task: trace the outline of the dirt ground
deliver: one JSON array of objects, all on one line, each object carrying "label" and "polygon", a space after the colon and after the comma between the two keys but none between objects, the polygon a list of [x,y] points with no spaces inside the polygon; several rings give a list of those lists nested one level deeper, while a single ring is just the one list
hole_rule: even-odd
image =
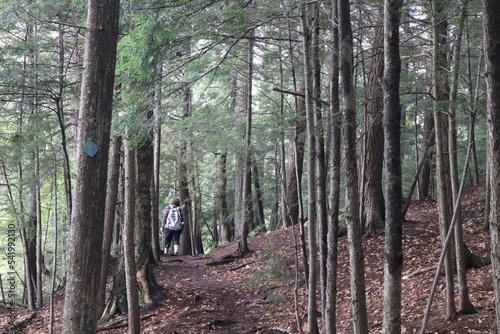
[{"label": "dirt ground", "polygon": [[[162,256],[160,264],[153,269],[158,284],[164,287],[164,298],[156,307],[142,313],[142,333],[190,334],[213,333],[232,333],[236,334],[253,333],[299,333],[299,323],[307,333],[307,301],[301,266],[302,261],[299,253],[297,260],[300,266],[297,271],[293,240],[298,237],[298,230],[284,229],[275,232],[250,238],[249,243],[252,253],[225,264],[213,265],[209,264],[237,251],[237,243],[227,244],[211,254],[196,256]],[[437,223],[437,206],[432,200],[412,203],[404,224],[404,253],[402,315],[403,333],[419,333],[435,272],[433,268],[438,262],[441,246]],[[460,315],[450,321],[445,320],[444,305],[444,282],[441,276],[433,303],[427,333],[494,333],[494,307],[491,266],[487,266],[480,269],[471,269],[467,275],[471,300],[477,310],[476,314]],[[383,265],[384,237],[365,239],[365,254],[366,286],[370,333],[382,333]],[[485,257],[489,255],[489,235],[484,227],[483,188],[468,189],[463,202],[463,221],[466,245],[474,254]],[[349,266],[346,236],[339,239],[337,333],[352,333],[349,280]],[[49,333],[50,310],[46,307],[36,313],[36,317],[14,333]],[[119,315],[98,327],[101,333],[127,333],[126,315]],[[63,302],[60,290],[56,299],[54,318],[54,333],[60,332]],[[6,310],[1,307],[0,328],[6,328]],[[28,317],[29,312],[19,312],[17,319]],[[318,320],[321,327],[321,316],[318,312]]]}]

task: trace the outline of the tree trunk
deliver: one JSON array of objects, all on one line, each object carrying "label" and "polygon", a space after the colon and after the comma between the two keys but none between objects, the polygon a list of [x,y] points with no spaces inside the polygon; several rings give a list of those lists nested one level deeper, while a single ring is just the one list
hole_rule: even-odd
[{"label": "tree trunk", "polygon": [[[455,104],[457,100],[461,53],[462,41],[462,37],[465,23],[467,0],[462,0],[461,7],[453,50],[452,79],[452,85],[450,91],[450,104],[448,116],[449,130],[448,134],[450,174],[452,190],[453,203],[460,203],[460,198],[458,198],[459,188],[459,181],[457,157],[457,143],[456,108]],[[463,234],[460,205],[456,205],[457,212],[452,213],[457,217],[458,222],[455,226],[455,243],[456,265],[458,288],[459,305],[458,310],[459,313],[475,313],[476,311],[470,299],[467,280],[467,272],[465,254],[465,246],[463,238]]]},{"label": "tree trunk", "polygon": [[[430,183],[432,171],[432,161],[433,153],[429,154],[425,153],[429,150],[429,148],[435,145],[434,117],[430,114],[426,114],[424,117],[424,127],[423,142],[420,155],[423,155],[422,160],[422,167],[417,171],[418,175],[417,199],[429,199],[431,196],[430,187]],[[411,200],[408,197],[407,200]]]},{"label": "tree trunk", "polygon": [[[245,143],[244,131],[243,134],[237,139],[235,155],[235,190],[234,194],[235,198],[234,209],[235,209],[234,220],[234,232],[235,238],[239,238],[241,235],[244,223],[244,182],[246,170],[245,168],[246,164]],[[245,121],[247,106],[248,85],[246,85],[242,74],[238,73],[235,80],[235,87],[236,91],[235,96],[235,101],[236,123],[238,128],[242,128]]]},{"label": "tree trunk", "polygon": [[500,327],[500,151],[497,146],[500,141],[500,96],[498,93],[500,90],[500,50],[499,46],[500,36],[500,3],[496,0],[483,0],[483,17],[485,36],[485,51],[487,94],[488,134],[488,152],[490,169],[491,203],[491,216],[490,225],[493,283],[495,298],[495,321],[498,334]]},{"label": "tree trunk", "polygon": [[259,174],[259,170],[256,157],[255,156],[255,152],[252,153],[251,161],[253,190],[253,199],[255,210],[255,227],[258,227],[260,232],[266,232],[265,218],[264,213],[264,208],[262,200],[262,193],[260,183]]},{"label": "tree trunk", "polygon": [[402,211],[402,183],[401,160],[401,108],[399,94],[401,63],[399,47],[399,32],[402,1],[385,0],[384,5],[384,71],[382,84],[384,99],[383,107],[384,111],[383,123],[384,131],[384,171],[386,204],[385,209],[386,222],[385,226],[384,277],[384,309],[383,332],[389,334],[401,333],[401,276],[403,264],[402,233],[403,220]]},{"label": "tree trunk", "polygon": [[[314,27],[310,26],[306,4],[301,4],[301,19],[303,51],[305,88],[305,100],[307,129],[308,157],[308,239],[309,258],[308,301],[308,333],[315,334],[319,333],[318,325],[316,316],[317,310],[317,300],[316,296],[318,256],[317,225],[316,198],[317,190],[315,182],[316,180],[316,138],[315,127],[313,82],[311,41]],[[316,10],[312,10],[316,14]]]},{"label": "tree trunk", "polygon": [[[434,87],[433,91],[434,97],[434,119],[436,147],[436,171],[438,198],[439,216],[439,220],[442,242],[444,242],[450,223],[452,210],[450,201],[452,201],[449,158],[447,134],[448,126],[445,118],[446,110],[443,110],[443,105],[438,101],[446,101],[449,97],[449,90],[447,74],[447,54],[443,49],[447,41],[447,23],[444,11],[447,2],[443,0],[433,0],[433,50],[433,83]],[[446,319],[452,319],[456,314],[456,307],[454,299],[454,276],[452,248],[448,249],[445,264],[446,298]]]},{"label": "tree trunk", "polygon": [[[252,180],[251,167],[252,147],[251,143],[252,129],[252,117],[253,111],[252,107],[253,99],[253,68],[254,46],[254,40],[251,38],[248,41],[248,51],[247,49],[248,63],[247,74],[248,78],[246,92],[246,104],[244,142],[243,150],[244,154],[243,161],[243,173],[242,206],[241,211],[242,217],[240,233],[239,232],[240,241],[238,249],[238,252],[245,253],[249,251],[247,236],[253,220],[252,197]],[[250,37],[254,37],[254,31],[252,30]]]},{"label": "tree trunk", "polygon": [[[196,244],[194,240],[194,236],[192,232],[194,231],[196,222],[192,218],[192,204],[189,186],[188,153],[188,145],[185,140],[181,140],[180,148],[178,154],[177,164],[179,185],[179,195],[181,202],[182,211],[185,224],[180,239],[179,254],[184,255],[194,255]],[[185,87],[183,94],[183,119],[191,116],[191,87]]]},{"label": "tree trunk", "polygon": [[[475,84],[473,78],[471,61],[472,57],[471,50],[467,47],[467,97],[469,117],[469,130],[468,137],[472,138],[471,157],[470,169],[473,186],[478,186],[480,183],[479,171],[477,155],[475,130],[477,111],[479,88],[482,76],[481,70],[484,63],[483,60],[483,53],[480,54],[477,71],[475,78]],[[466,45],[471,45],[471,42],[469,34],[469,29],[466,29]]]},{"label": "tree trunk", "polygon": [[151,188],[153,164],[153,148],[151,140],[147,140],[146,142],[136,149],[136,200],[134,241],[135,245],[135,259],[137,271],[137,276],[141,289],[141,294],[144,299],[144,304],[146,308],[151,307],[154,303],[153,293],[160,289],[154,282],[154,275],[151,269],[151,262],[153,259],[152,249],[151,224],[152,219],[151,214]]},{"label": "tree trunk", "polygon": [[89,0],[85,52],[78,129],[78,137],[76,141],[76,176],[74,188],[74,200],[69,253],[62,334],[82,333],[94,333],[96,329],[98,305],[97,294],[99,287],[102,253],[102,247],[109,145],[116,57],[116,49],[118,37],[119,0]]},{"label": "tree trunk", "polygon": [[375,32],[372,49],[372,66],[371,71],[368,77],[366,119],[366,124],[367,130],[364,137],[366,137],[363,155],[364,170],[364,181],[361,187],[363,187],[363,218],[365,236],[369,237],[379,235],[384,229],[384,201],[382,189],[382,174],[384,143],[382,139],[384,136],[382,122],[383,101],[381,83],[384,67],[384,51],[383,47],[384,39],[382,21],[383,20],[382,9],[379,13],[380,21],[380,26],[375,28]]},{"label": "tree trunk", "polygon": [[230,242],[233,237],[232,233],[231,222],[229,218],[229,214],[227,196],[227,155],[221,153],[219,163],[219,172],[220,176],[219,181],[220,181],[219,188],[220,215],[221,232],[222,242]]},{"label": "tree trunk", "polygon": [[326,261],[326,279],[325,298],[326,300],[323,313],[324,322],[323,326],[325,334],[336,334],[336,314],[337,274],[338,228],[340,195],[341,145],[341,122],[339,98],[339,59],[338,54],[339,46],[338,23],[338,8],[337,1],[332,1],[332,46],[330,72],[330,104],[331,134],[331,156],[330,179],[331,187],[329,199],[328,226],[327,237],[328,253]]},{"label": "tree trunk", "polygon": [[[285,189],[286,205],[288,205],[288,214],[284,216],[284,226],[295,226],[299,221],[299,208],[298,201],[299,197],[297,183],[302,181],[306,136],[305,101],[302,96],[295,96],[296,106],[295,111],[296,113],[295,118],[297,119],[293,128],[293,136],[291,139],[290,152],[288,155],[286,166],[286,182]],[[298,93],[300,94],[304,94],[303,88],[299,88]],[[296,145],[296,151],[294,148]]]},{"label": "tree trunk", "polygon": [[[56,287],[57,268],[59,264],[58,261],[58,250],[59,234],[58,230],[59,228],[59,212],[59,202],[57,196],[57,189],[58,191],[57,183],[58,177],[57,168],[54,168],[54,208],[54,215],[53,238],[53,244],[52,273],[50,291],[50,334],[54,333],[54,322]],[[2,285],[1,278],[0,279],[0,286]],[[2,290],[2,298],[3,296],[3,288]],[[57,162],[54,163],[57,164]]]},{"label": "tree trunk", "polygon": [[135,152],[132,148],[127,147],[128,139],[125,142],[124,168],[125,174],[124,201],[124,211],[123,242],[122,242],[124,258],[125,281],[128,311],[128,322],[129,334],[140,334],[140,314],[137,284],[136,265],[136,257],[134,253],[135,245],[134,239],[136,215],[136,159]]},{"label": "tree trunk", "polygon": [[[321,97],[321,65],[320,32],[319,24],[316,24],[312,31],[312,43],[311,47],[312,61],[313,88],[314,112],[314,131],[316,135],[315,140],[316,177],[314,182],[316,186],[316,209],[318,233],[320,279],[320,285],[322,309],[325,309],[326,301],[327,271],[328,244],[328,226],[327,203],[327,182],[325,156],[325,144]],[[318,16],[317,7],[314,7],[314,13],[313,19],[317,20]]]},{"label": "tree trunk", "polygon": [[162,101],[163,97],[162,94],[162,73],[163,64],[161,61],[157,66],[157,73],[155,95],[154,120],[154,135],[153,172],[151,189],[152,199],[151,197],[152,231],[152,251],[155,262],[159,264],[160,258],[160,233],[159,229],[160,223],[159,219],[160,215],[159,201],[160,187],[159,183],[160,177],[161,141],[162,137],[161,124],[162,120],[161,115]]},{"label": "tree trunk", "polygon": [[350,5],[348,0],[339,0],[339,30],[340,60],[340,72],[342,84],[343,116],[344,140],[344,161],[346,196],[346,221],[348,234],[351,292],[351,299],[354,333],[359,334],[368,333],[368,326],[364,272],[364,261],[361,228],[359,216],[359,196],[356,149],[356,120],[355,97],[355,88],[353,76],[353,52],[352,31],[350,15]]},{"label": "tree trunk", "polygon": [[[21,239],[23,247],[24,261],[25,293],[26,302],[28,306],[28,309],[33,310],[36,308],[36,288],[35,284],[36,262],[35,263],[36,255],[36,239],[34,238],[36,234],[35,230],[37,222],[36,223],[36,218],[33,214],[35,210],[35,199],[33,195],[31,198],[31,208],[32,215],[28,218],[27,227],[21,228],[20,231]],[[22,199],[22,191],[20,187],[19,199]],[[21,201],[20,206],[22,212],[24,205]],[[22,225],[25,225],[24,221]]]},{"label": "tree trunk", "polygon": [[114,136],[112,140],[110,158],[109,179],[108,190],[106,196],[106,203],[104,225],[102,254],[101,273],[98,295],[99,314],[102,314],[104,309],[106,286],[108,275],[108,269],[113,233],[113,229],[115,221],[115,215],[117,208],[117,203],[120,173],[120,156],[122,144],[122,139],[118,136]]},{"label": "tree trunk", "polygon": [[43,308],[43,278],[42,273],[44,269],[42,249],[42,221],[41,202],[40,175],[39,156],[38,147],[35,150],[35,176],[36,180],[34,186],[35,205],[35,209],[34,213],[37,221],[36,226],[36,271],[36,302],[37,308]]}]

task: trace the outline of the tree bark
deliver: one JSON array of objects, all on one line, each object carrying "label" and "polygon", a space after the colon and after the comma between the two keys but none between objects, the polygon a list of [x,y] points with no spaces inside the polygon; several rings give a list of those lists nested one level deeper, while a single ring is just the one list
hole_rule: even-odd
[{"label": "tree bark", "polygon": [[372,52],[372,66],[371,71],[368,77],[366,119],[366,125],[365,142],[363,155],[364,173],[364,181],[361,187],[363,187],[363,197],[362,210],[364,226],[364,232],[366,237],[376,236],[383,232],[384,228],[384,201],[382,189],[382,172],[384,148],[384,142],[380,139],[384,137],[382,122],[383,112],[383,103],[381,83],[384,67],[384,49],[383,20],[382,9],[379,13],[380,21],[380,26],[376,27],[373,41]]},{"label": "tree bark", "polygon": [[[196,222],[192,219],[192,205],[189,185],[188,154],[188,144],[184,138],[181,138],[181,142],[177,162],[177,169],[179,184],[179,195],[181,202],[182,211],[185,224],[184,223],[183,231],[180,238],[179,254],[184,255],[194,255],[196,244],[194,240],[193,232],[195,229]],[[186,87],[183,93],[183,119],[191,116],[191,87]]]},{"label": "tree bark", "polygon": [[259,171],[259,167],[257,163],[257,160],[255,156],[255,152],[252,152],[251,162],[252,174],[251,172],[252,177],[253,189],[253,201],[255,209],[254,221],[255,228],[259,228],[261,233],[266,232],[265,218],[264,213],[264,208],[262,200],[262,192],[260,184]]},{"label": "tree bark", "polygon": [[[76,176],[74,190],[74,202],[71,229],[64,312],[62,334],[82,333],[94,333],[97,325],[98,309],[97,293],[99,286],[102,255],[103,226],[107,180],[108,157],[116,58],[116,51],[118,36],[119,0],[89,0],[84,62],[85,68],[83,73],[79,119],[79,129],[76,141]],[[89,151],[85,152],[83,147],[91,142],[98,148],[98,152]]]},{"label": "tree bark", "polygon": [[497,146],[500,141],[500,96],[498,93],[500,90],[500,46],[499,48],[500,34],[500,3],[496,0],[483,0],[483,19],[485,35],[485,51],[487,94],[488,134],[488,147],[491,195],[491,219],[490,224],[491,246],[491,251],[493,279],[493,285],[495,297],[495,321],[498,334],[500,327],[500,151]]},{"label": "tree bark", "polygon": [[[455,39],[453,48],[452,81],[450,92],[450,105],[448,115],[449,130],[448,135],[450,173],[453,203],[460,203],[460,198],[458,198],[459,188],[459,181],[457,157],[457,146],[456,105],[458,90],[458,84],[462,44],[462,37],[465,23],[467,0],[462,0]],[[460,205],[456,205],[457,212],[453,213],[458,222],[455,226],[455,243],[456,267],[458,286],[458,295],[459,299],[458,310],[459,313],[472,313],[477,312],[470,299],[467,280],[467,272],[465,254],[465,246],[463,238],[463,234]]]},{"label": "tree bark", "polygon": [[[302,181],[306,135],[305,106],[305,99],[301,96],[296,96],[295,99],[296,102],[295,115],[296,120],[294,125],[289,152],[286,165],[286,183],[285,187],[286,197],[286,204],[289,207],[288,214],[284,216],[284,226],[294,226],[299,223],[299,206],[298,202],[299,198],[297,183]],[[299,93],[304,94],[303,88],[298,88]]]},{"label": "tree bark", "polygon": [[[235,238],[239,238],[241,235],[244,223],[244,208],[245,204],[244,197],[244,186],[245,172],[247,174],[245,158],[246,160],[245,149],[245,135],[244,132],[237,139],[235,155],[235,183],[234,181],[235,190],[234,194],[235,200],[234,207],[235,211],[234,218],[234,232]],[[237,72],[235,80],[235,100],[234,104],[236,115],[236,123],[239,128],[244,128],[247,105],[248,86],[245,82],[243,75]]]},{"label": "tree bark", "polygon": [[390,334],[401,333],[401,276],[403,264],[402,233],[403,220],[402,209],[402,183],[401,160],[401,109],[399,93],[401,66],[399,42],[399,32],[402,0],[384,0],[384,71],[382,84],[383,92],[383,100],[384,156],[385,195],[386,199],[385,210],[386,221],[385,225],[384,278],[384,309],[383,332]]},{"label": "tree bark", "polygon": [[[429,154],[425,153],[429,150],[429,148],[435,145],[435,140],[434,119],[432,114],[426,114],[424,117],[424,131],[422,145],[420,152],[420,155],[423,155],[422,160],[422,167],[417,170],[418,176],[417,199],[427,199],[431,197],[430,187],[430,183],[432,171],[432,161],[433,153]],[[411,200],[409,197],[407,200]]]},{"label": "tree bark", "polygon": [[[436,171],[438,198],[439,216],[439,222],[442,241],[444,242],[450,223],[452,212],[451,204],[452,198],[451,187],[449,158],[447,134],[448,126],[445,116],[446,112],[439,101],[446,101],[449,97],[449,89],[447,73],[448,64],[446,51],[442,48],[446,45],[447,39],[447,28],[448,24],[444,12],[447,4],[447,0],[432,0],[433,12],[432,18],[433,26],[433,83],[434,87],[433,91],[434,99],[434,120],[436,147]],[[446,319],[452,319],[456,314],[456,307],[454,299],[454,276],[452,248],[448,249],[445,264],[446,298]]]},{"label": "tree bark", "polygon": [[[244,168],[243,182],[242,207],[242,216],[243,218],[240,233],[240,241],[238,251],[242,253],[245,253],[249,251],[247,239],[250,227],[253,221],[252,198],[252,184],[251,159],[253,152],[251,143],[252,133],[252,124],[253,110],[252,106],[253,100],[253,69],[254,47],[254,41],[251,37],[248,42],[248,67],[247,74],[248,76],[246,102],[246,115],[244,139],[244,156],[243,160]],[[252,29],[251,36],[254,36],[254,31]]]},{"label": "tree bark", "polygon": [[315,26],[310,26],[306,4],[302,4],[300,13],[302,33],[303,53],[305,88],[305,97],[307,132],[308,154],[308,240],[309,257],[308,300],[308,332],[311,334],[318,334],[319,330],[316,316],[317,310],[317,300],[316,296],[318,255],[317,227],[316,196],[317,190],[315,182],[316,180],[316,143],[314,107],[313,79],[311,45],[312,33]]},{"label": "tree bark", "polygon": [[39,156],[38,147],[35,150],[35,176],[36,180],[34,186],[35,208],[34,214],[36,218],[36,253],[36,282],[35,286],[36,296],[36,302],[37,308],[43,308],[43,278],[42,273],[44,269],[42,249],[42,223],[41,200],[41,187],[39,178],[40,176]]},{"label": "tree bark", "polygon": [[108,269],[113,233],[113,229],[115,221],[120,174],[120,166],[122,141],[121,137],[114,136],[112,140],[110,158],[109,178],[108,189],[106,196],[106,203],[104,225],[102,254],[101,273],[98,295],[99,314],[102,314],[104,307],[106,286],[108,275]]},{"label": "tree bark", "polygon": [[155,262],[159,264],[160,258],[160,233],[159,229],[160,223],[160,207],[159,209],[160,179],[161,143],[162,136],[161,125],[162,119],[161,115],[162,101],[163,98],[162,93],[162,84],[163,64],[161,61],[157,66],[157,75],[155,85],[155,94],[154,119],[154,138],[153,169],[151,191],[152,196],[151,200],[152,228],[152,251]]},{"label": "tree bark", "polygon": [[356,149],[356,120],[355,97],[355,87],[353,77],[353,52],[352,31],[350,13],[350,5],[348,0],[339,0],[339,34],[340,56],[340,74],[342,83],[343,121],[344,134],[343,138],[344,150],[344,162],[346,197],[346,219],[349,249],[351,300],[354,333],[359,334],[368,333],[368,327],[364,265],[364,260],[360,219],[359,214],[359,194]]},{"label": "tree bark", "polygon": [[221,235],[223,242],[229,242],[232,240],[233,236],[231,232],[231,221],[229,221],[229,213],[227,197],[227,154],[221,154],[219,161],[219,193],[220,213]]},{"label": "tree bark", "polygon": [[154,303],[153,293],[161,289],[155,283],[153,274],[151,268],[151,262],[153,259],[152,247],[151,206],[151,192],[153,161],[153,147],[152,143],[149,139],[136,149],[135,169],[136,171],[136,199],[134,240],[135,248],[135,260],[137,271],[137,276],[141,289],[141,294],[144,299],[144,304],[146,308],[151,307]]},{"label": "tree bark", "polygon": [[[316,210],[318,234],[320,283],[320,288],[322,309],[325,309],[326,301],[327,273],[328,241],[327,189],[327,179],[325,151],[325,132],[323,126],[323,115],[321,99],[321,66],[320,27],[317,23],[312,30],[312,44],[311,46],[312,60],[314,114],[314,131],[316,135],[315,145],[316,173],[314,182],[316,186]],[[313,20],[317,20],[319,16],[318,11],[318,7],[314,6]]]},{"label": "tree bark", "polygon": [[125,147],[124,165],[125,175],[124,206],[123,242],[122,242],[124,258],[125,277],[125,281],[128,311],[128,322],[129,334],[140,334],[140,316],[139,301],[137,283],[136,257],[134,253],[135,246],[134,233],[135,235],[136,207],[136,160],[135,151],[127,146],[129,140],[125,140]]},{"label": "tree bark", "polygon": [[324,322],[323,327],[326,334],[336,334],[336,313],[337,275],[338,243],[338,228],[339,218],[341,170],[341,120],[339,98],[339,61],[338,8],[337,1],[332,1],[332,47],[330,69],[330,109],[331,129],[330,180],[331,186],[329,198],[328,225],[327,237],[328,253],[326,261],[326,279],[325,298],[326,300],[323,313]]}]

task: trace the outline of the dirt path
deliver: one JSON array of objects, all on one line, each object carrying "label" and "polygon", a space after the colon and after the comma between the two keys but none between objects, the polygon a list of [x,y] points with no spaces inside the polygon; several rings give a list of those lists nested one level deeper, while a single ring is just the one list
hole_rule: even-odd
[{"label": "dirt path", "polygon": [[264,326],[259,324],[263,307],[255,302],[261,297],[254,294],[238,279],[229,282],[224,275],[220,275],[218,271],[226,269],[205,266],[204,264],[214,258],[200,257],[182,257],[178,258],[164,257],[165,262],[155,273],[159,284],[166,287],[166,308],[175,309],[175,314],[170,316],[160,328],[163,333],[202,333],[216,331],[220,333],[253,333]]},{"label": "dirt path", "polygon": [[[280,295],[272,291],[276,289],[276,284],[264,278],[254,278],[255,267],[250,268],[250,265],[256,265],[258,254],[254,253],[227,264],[212,266],[206,264],[233,250],[227,248],[209,256],[199,256],[195,257],[187,256],[162,256],[160,265],[154,269],[154,274],[158,284],[165,287],[165,298],[157,308],[143,314],[144,319],[141,324],[144,333],[188,334],[193,333],[201,334],[206,333],[263,333],[293,333],[293,326],[289,324],[293,319],[293,315],[289,311],[292,305],[285,295]],[[123,327],[100,332],[111,334],[126,333],[127,327]],[[283,318],[283,312],[288,312],[287,319]],[[114,323],[112,319],[106,326]]]}]

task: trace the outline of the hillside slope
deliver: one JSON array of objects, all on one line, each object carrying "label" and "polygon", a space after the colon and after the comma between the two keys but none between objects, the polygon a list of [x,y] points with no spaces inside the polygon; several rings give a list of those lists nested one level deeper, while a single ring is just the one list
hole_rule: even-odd
[{"label": "hillside slope", "polygon": [[[143,312],[142,333],[299,333],[297,317],[305,329],[307,305],[300,255],[298,272],[295,267],[294,238],[298,238],[298,230],[284,229],[275,232],[250,238],[248,243],[253,252],[228,263],[215,265],[211,263],[235,252],[238,243],[227,244],[211,254],[196,257],[184,256],[177,257],[163,256],[162,261],[154,270],[157,282],[165,288],[163,301],[155,309]],[[430,269],[438,263],[441,245],[437,224],[437,209],[434,201],[413,202],[404,223],[403,313],[403,333],[415,333],[419,332],[435,271]],[[494,333],[494,306],[490,265],[479,269],[473,269],[468,272],[471,300],[478,310],[478,314],[462,315],[449,322],[444,320],[444,285],[441,280],[433,305],[427,333]],[[383,236],[365,240],[367,299],[371,333],[381,333],[383,285]],[[476,188],[467,190],[463,203],[463,210],[466,244],[473,253],[482,256],[489,256],[489,236],[483,225],[483,188]],[[349,267],[346,238],[342,237],[339,242],[339,268],[337,324],[338,333],[352,333],[349,282]],[[38,312],[36,317],[16,333],[48,333],[49,314],[48,307]],[[100,326],[101,333],[127,333],[126,315],[121,315]],[[59,332],[63,303],[61,290],[56,301],[55,332]],[[5,328],[6,322],[2,315],[0,328]],[[18,318],[26,317],[28,313],[21,313]]]}]

